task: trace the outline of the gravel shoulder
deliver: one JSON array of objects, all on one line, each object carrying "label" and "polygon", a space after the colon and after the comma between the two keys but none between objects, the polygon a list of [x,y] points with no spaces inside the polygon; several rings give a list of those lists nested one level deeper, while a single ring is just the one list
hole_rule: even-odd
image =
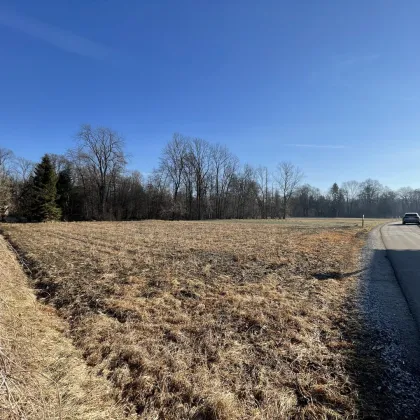
[{"label": "gravel shoulder", "polygon": [[420,418],[420,345],[419,332],[394,273],[392,266],[387,256],[387,252],[381,237],[381,228],[377,227],[370,233],[362,255],[362,266],[366,268],[363,273],[359,292],[361,312],[369,342],[370,350],[379,355],[381,368],[380,379],[372,383],[374,393],[380,393],[387,406],[382,408],[386,411],[387,418]]}]

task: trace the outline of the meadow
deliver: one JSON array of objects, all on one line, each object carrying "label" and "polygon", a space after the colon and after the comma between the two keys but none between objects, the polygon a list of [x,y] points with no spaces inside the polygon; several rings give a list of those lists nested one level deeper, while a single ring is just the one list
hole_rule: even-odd
[{"label": "meadow", "polygon": [[297,219],[282,221],[167,222],[163,221],[18,224],[1,225],[2,232],[17,250],[40,300],[65,320],[66,332],[80,352],[90,369],[111,384],[118,402],[123,400],[126,414],[149,419],[215,419],[345,418],[358,416],[364,410],[357,377],[357,342],[361,329],[356,302],[360,266],[359,257],[367,232],[384,220],[366,220],[363,230],[359,219]]}]

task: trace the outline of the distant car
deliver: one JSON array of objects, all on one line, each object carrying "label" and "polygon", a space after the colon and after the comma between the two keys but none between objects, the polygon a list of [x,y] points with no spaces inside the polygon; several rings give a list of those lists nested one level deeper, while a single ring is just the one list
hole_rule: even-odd
[{"label": "distant car", "polygon": [[407,213],[403,216],[402,223],[404,225],[409,223],[416,224],[420,224],[420,217],[418,213]]}]

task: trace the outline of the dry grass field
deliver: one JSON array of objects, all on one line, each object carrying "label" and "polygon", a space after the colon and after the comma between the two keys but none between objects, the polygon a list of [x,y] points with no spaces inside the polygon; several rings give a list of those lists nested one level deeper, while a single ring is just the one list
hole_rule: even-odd
[{"label": "dry grass field", "polygon": [[52,305],[68,323],[70,335],[90,366],[109,380],[121,398],[130,405],[141,419],[226,419],[347,418],[360,416],[361,397],[355,377],[356,340],[360,327],[354,303],[360,252],[367,230],[384,221],[368,220],[363,230],[358,220],[299,220],[292,221],[240,222],[168,222],[158,221],[111,223],[74,223],[2,225],[3,232],[21,253],[30,268],[34,286],[42,300]]},{"label": "dry grass field", "polygon": [[69,420],[80,419],[87,420],[120,419],[124,414],[124,407],[116,405],[114,396],[115,392],[107,381],[94,375],[87,367],[80,352],[76,350],[69,339],[64,336],[66,325],[55,313],[54,309],[39,303],[27,283],[27,279],[13,253],[8,247],[4,239],[0,238],[0,420],[7,420]]}]

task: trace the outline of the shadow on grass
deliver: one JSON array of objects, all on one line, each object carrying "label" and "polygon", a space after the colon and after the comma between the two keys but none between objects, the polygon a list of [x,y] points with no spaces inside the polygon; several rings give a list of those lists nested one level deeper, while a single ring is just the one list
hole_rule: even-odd
[{"label": "shadow on grass", "polygon": [[357,270],[352,272],[344,273],[339,272],[335,271],[325,272],[315,273],[311,275],[318,280],[322,280],[335,279],[337,280],[347,278],[353,276],[358,275],[365,271],[367,269],[360,269],[362,270]]}]

